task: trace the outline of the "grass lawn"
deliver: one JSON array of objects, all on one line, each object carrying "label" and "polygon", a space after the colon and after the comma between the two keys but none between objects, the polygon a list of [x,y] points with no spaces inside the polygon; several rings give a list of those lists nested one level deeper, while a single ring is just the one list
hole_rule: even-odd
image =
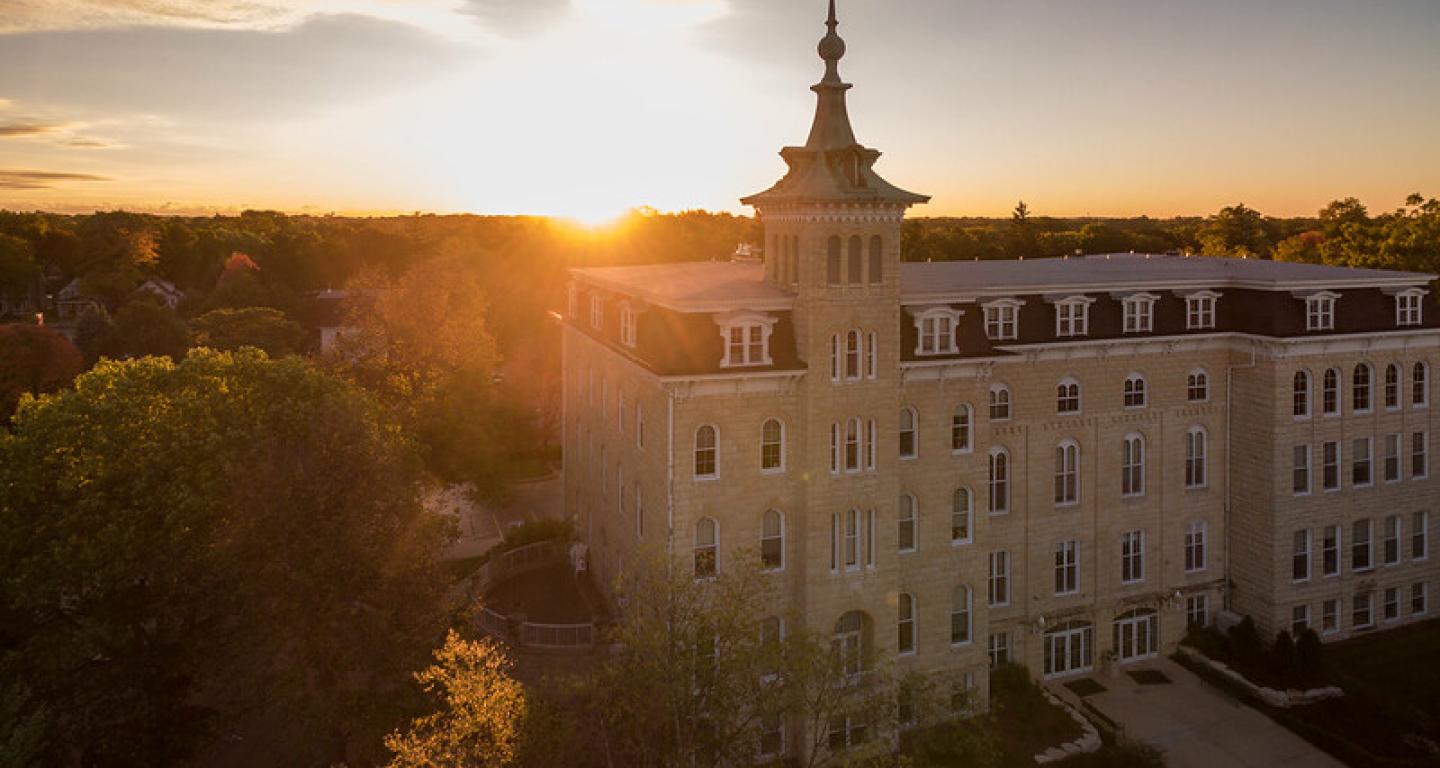
[{"label": "grass lawn", "polygon": [[1033,755],[1081,736],[1081,728],[1064,710],[1049,703],[1023,667],[1009,666],[992,673],[991,710],[988,714],[939,725],[909,735],[904,750],[912,756],[915,766],[1035,766]]}]

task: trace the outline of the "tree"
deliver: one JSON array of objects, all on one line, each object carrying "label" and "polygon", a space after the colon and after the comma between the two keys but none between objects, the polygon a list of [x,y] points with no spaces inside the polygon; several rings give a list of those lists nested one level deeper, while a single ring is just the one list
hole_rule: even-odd
[{"label": "tree", "polygon": [[115,314],[113,327],[100,346],[101,353],[110,357],[125,358],[159,355],[177,359],[183,355],[188,345],[188,335],[183,323],[173,310],[155,301],[141,299],[128,303]]},{"label": "tree", "polygon": [[0,420],[8,419],[23,394],[38,395],[57,390],[68,385],[83,369],[84,361],[78,349],[60,334],[47,327],[31,325],[17,324],[0,326]]},{"label": "tree", "polygon": [[1202,251],[1205,255],[1222,256],[1243,256],[1251,258],[1266,258],[1270,255],[1271,240],[1266,230],[1265,218],[1259,213],[1241,203],[1223,208],[1217,213],[1209,218],[1199,234]]},{"label": "tree", "polygon": [[1083,226],[1079,231],[1078,237],[1080,249],[1087,254],[1121,253],[1132,249],[1131,240],[1128,234],[1110,224],[1099,222],[1092,222]]},{"label": "tree", "polygon": [[295,354],[301,350],[305,333],[299,325],[287,319],[283,312],[269,307],[249,307],[242,309],[214,309],[190,322],[191,339],[194,345],[232,351],[244,346],[258,347],[273,358]]},{"label": "tree", "polygon": [[[735,556],[715,578],[696,580],[682,563],[653,553],[638,558],[616,587],[622,615],[603,639],[617,649],[573,686],[570,705],[578,740],[599,750],[594,762],[599,765],[664,766],[693,763],[702,767],[753,764],[765,733],[787,725],[799,727],[804,735],[798,750],[800,765],[819,766],[889,756],[896,742],[898,689],[890,670],[871,655],[843,658],[832,650],[829,633],[815,633],[790,616],[784,634],[778,630],[781,617],[766,610],[777,596],[752,555]],[[842,751],[825,748],[832,717],[849,715],[857,726],[844,732],[864,735],[864,742]],[[858,674],[846,662],[864,663],[865,672]]]},{"label": "tree", "polygon": [[19,680],[52,712],[54,745],[47,761],[103,766],[167,764],[195,755],[221,727],[237,727],[246,716],[299,725],[293,733],[276,735],[275,755],[246,754],[253,763],[325,763],[378,753],[396,692],[426,650],[411,644],[438,631],[443,580],[435,560],[451,529],[448,520],[424,512],[416,498],[417,473],[410,449],[361,393],[291,357],[274,362],[255,349],[230,354],[197,349],[178,364],[162,358],[101,362],[70,390],[20,404],[11,432],[0,439],[0,615],[20,659]]},{"label": "tree", "polygon": [[0,296],[20,297],[29,293],[41,272],[33,257],[33,247],[27,240],[0,233]]},{"label": "tree", "polygon": [[461,768],[501,768],[515,763],[526,714],[526,697],[522,686],[508,674],[512,663],[501,646],[488,638],[477,641],[466,640],[451,629],[443,646],[434,652],[435,664],[413,676],[428,694],[440,699],[442,706],[437,712],[414,719],[406,733],[395,732],[386,738],[385,744],[394,754],[389,768],[428,768],[446,766]]},{"label": "tree", "polygon": [[1007,252],[1013,258],[1033,257],[1039,255],[1037,237],[1027,204],[1021,199],[1012,213],[1007,234]]},{"label": "tree", "polygon": [[1323,647],[1319,637],[1313,628],[1308,627],[1300,633],[1296,646],[1296,655],[1299,674],[1302,681],[1307,684],[1312,684],[1318,681],[1323,671]]},{"label": "tree", "polygon": [[23,686],[0,683],[0,768],[38,768],[45,764],[43,760],[51,712],[42,704],[36,704],[29,690]]}]

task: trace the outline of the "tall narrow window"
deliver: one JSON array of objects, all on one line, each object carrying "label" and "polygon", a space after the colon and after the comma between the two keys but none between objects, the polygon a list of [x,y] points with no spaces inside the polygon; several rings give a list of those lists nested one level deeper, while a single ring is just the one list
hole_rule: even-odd
[{"label": "tall narrow window", "polygon": [[1295,373],[1293,380],[1293,402],[1292,413],[1295,418],[1308,418],[1310,414],[1310,382],[1308,372],[1302,370]]},{"label": "tall narrow window", "polygon": [[1292,492],[1296,495],[1303,495],[1311,493],[1311,447],[1307,445],[1293,446],[1292,471]]},{"label": "tall narrow window", "polygon": [[1364,571],[1373,568],[1373,547],[1371,537],[1371,520],[1367,518],[1355,521],[1352,525],[1352,571]]},{"label": "tall narrow window", "polygon": [[1123,496],[1138,496],[1144,494],[1145,445],[1143,437],[1137,434],[1131,434],[1124,439],[1122,449],[1122,465],[1121,488]]},{"label": "tall narrow window", "polygon": [[1121,552],[1122,559],[1121,566],[1122,583],[1136,583],[1144,580],[1145,576],[1144,552],[1145,546],[1145,535],[1143,530],[1136,530],[1123,533]]},{"label": "tall narrow window", "polygon": [[1079,382],[1072,378],[1068,378],[1061,381],[1057,387],[1057,414],[1071,414],[1081,412],[1081,394]]},{"label": "tall narrow window", "polygon": [[901,409],[899,413],[899,453],[901,459],[914,459],[918,454],[917,414],[913,408],[906,407]]},{"label": "tall narrow window", "polygon": [[1008,551],[1001,550],[990,553],[989,559],[988,604],[993,607],[1000,607],[1008,605],[1010,601],[1010,589],[1009,585],[1010,569]]},{"label": "tall narrow window", "polygon": [[1215,325],[1215,312],[1216,304],[1219,294],[1206,291],[1186,297],[1187,315],[1187,330],[1213,329]]},{"label": "tall narrow window", "polygon": [[962,645],[970,642],[972,624],[971,619],[973,600],[971,589],[967,585],[956,586],[952,594],[951,627],[951,645]]},{"label": "tall narrow window", "polygon": [[1078,297],[1064,300],[1055,304],[1056,320],[1056,336],[1061,338],[1085,336],[1088,332],[1088,306],[1092,301],[1083,297]]},{"label": "tall narrow window", "polygon": [[830,471],[833,473],[838,473],[840,468],[841,458],[841,426],[837,423],[831,423],[830,446]]},{"label": "tall narrow window", "polygon": [[1340,378],[1338,370],[1332,368],[1325,371],[1322,378],[1322,410],[1326,416],[1338,415],[1340,408]]},{"label": "tall narrow window", "polygon": [[1189,374],[1187,378],[1187,401],[1192,402],[1204,402],[1208,400],[1208,373],[1202,369],[1197,369]]},{"label": "tall narrow window", "polygon": [[1058,541],[1055,546],[1054,559],[1054,594],[1059,595],[1066,595],[1078,593],[1079,589],[1079,557],[1080,545],[1078,540]]},{"label": "tall narrow window", "polygon": [[1352,487],[1364,487],[1373,484],[1372,456],[1373,446],[1372,438],[1367,437],[1354,439],[1352,443]]},{"label": "tall narrow window", "polygon": [[769,419],[762,425],[761,446],[761,470],[768,472],[777,472],[784,469],[784,427],[778,419]]},{"label": "tall narrow window", "polygon": [[1410,289],[1395,295],[1396,313],[1396,326],[1416,326],[1421,325],[1423,317],[1422,310],[1422,298],[1425,293],[1424,289]]},{"label": "tall narrow window", "polygon": [[1326,491],[1335,491],[1340,489],[1340,450],[1338,441],[1327,441],[1322,444],[1322,488]]},{"label": "tall narrow window", "polygon": [[847,419],[846,426],[844,449],[844,467],[847,472],[854,472],[860,470],[861,450],[861,420],[857,418]]},{"label": "tall narrow window", "polygon": [[952,418],[952,452],[959,453],[972,451],[972,420],[973,410],[969,404],[961,404],[956,408]]},{"label": "tall narrow window", "polygon": [[1326,331],[1334,329],[1335,313],[1335,306],[1338,294],[1323,292],[1306,298],[1307,315],[1306,331]]},{"label": "tall narrow window", "polygon": [[1398,365],[1391,363],[1386,366],[1384,372],[1383,396],[1385,409],[1398,409],[1400,405],[1400,370]]},{"label": "tall narrow window", "polygon": [[1131,333],[1150,332],[1153,328],[1153,310],[1156,297],[1148,294],[1140,294],[1123,300],[1124,333]]},{"label": "tall narrow window", "polygon": [[870,238],[869,249],[869,259],[868,282],[872,284],[880,284],[883,280],[883,241],[880,235],[875,235]]},{"label": "tall narrow window", "polygon": [[900,593],[899,598],[897,623],[898,627],[897,648],[899,654],[906,655],[915,653],[915,641],[916,637],[915,628],[915,600],[913,596],[907,593]]},{"label": "tall narrow window", "polygon": [[1413,407],[1425,407],[1428,403],[1428,366],[1422,362],[1417,362],[1412,366],[1411,387],[1411,402]]},{"label": "tall narrow window", "polygon": [[1008,452],[1001,448],[996,448],[991,451],[989,462],[989,513],[994,514],[1003,514],[1009,512],[1010,497]]},{"label": "tall narrow window", "polygon": [[1311,575],[1310,566],[1311,531],[1307,528],[1293,532],[1292,557],[1292,582],[1308,581]]},{"label": "tall narrow window", "polygon": [[858,330],[851,330],[846,335],[845,358],[845,378],[849,380],[859,380],[862,376],[862,333]]},{"label": "tall narrow window", "polygon": [[1402,524],[1400,515],[1389,515],[1384,518],[1383,527],[1382,552],[1382,562],[1386,565],[1394,565],[1399,563],[1401,555]]},{"label": "tall narrow window", "polygon": [[1327,577],[1339,575],[1340,571],[1340,560],[1341,526],[1337,525],[1329,525],[1321,529],[1321,559],[1322,575]]},{"label": "tall narrow window", "polygon": [[620,336],[622,344],[633,349],[637,345],[636,322],[636,316],[634,310],[628,306],[622,305],[620,316]]},{"label": "tall narrow window", "polygon": [[843,245],[840,236],[831,236],[827,241],[827,259],[826,282],[831,285],[839,285],[842,280],[842,253]]},{"label": "tall narrow window", "polygon": [[984,325],[987,338],[994,340],[1015,340],[1018,335],[1018,310],[1023,303],[1015,300],[1003,299],[983,305],[984,317]]},{"label": "tall narrow window", "polygon": [[968,543],[972,540],[973,512],[972,494],[968,488],[960,488],[955,490],[952,496],[952,542],[957,544]]},{"label": "tall narrow window", "polygon": [[1373,375],[1372,370],[1368,364],[1362,363],[1354,367],[1352,379],[1352,409],[1357,412],[1368,412],[1372,409],[1371,392],[1371,387]]},{"label": "tall narrow window", "polygon": [[707,578],[714,577],[718,571],[718,523],[712,518],[705,517],[696,522],[693,553],[694,565],[694,574],[696,578]]},{"label": "tall narrow window", "polygon": [[917,547],[916,526],[916,501],[914,496],[907,493],[900,495],[898,502],[898,527],[897,538],[899,551],[904,552],[914,551]]},{"label": "tall narrow window", "polygon": [[992,386],[989,393],[989,418],[993,421],[1003,421],[1011,418],[1011,392],[1004,384]]},{"label": "tall narrow window", "polygon": [[857,285],[863,282],[863,247],[861,238],[857,235],[850,237],[848,242],[847,277],[847,282],[853,285]]},{"label": "tall narrow window", "polygon": [[1410,555],[1413,560],[1425,560],[1428,556],[1428,511],[1417,511],[1412,514],[1411,539],[1411,546]]},{"label": "tall narrow window", "polygon": [[697,429],[695,437],[694,454],[694,476],[698,479],[706,479],[718,477],[718,459],[717,455],[718,445],[716,427],[705,425]]},{"label": "tall narrow window", "polygon": [[846,512],[844,522],[842,547],[845,569],[850,570],[858,569],[860,562],[860,514],[858,509],[851,509]]},{"label": "tall narrow window", "polygon": [[876,459],[878,431],[877,422],[873,419],[869,419],[866,424],[866,435],[864,452],[865,458],[864,466],[867,471],[874,471],[876,468]]},{"label": "tall narrow window", "polygon": [[1056,449],[1054,489],[1054,500],[1057,505],[1069,505],[1078,503],[1079,493],[1079,445],[1070,439],[1059,444]]},{"label": "tall narrow window", "polygon": [[1206,570],[1207,565],[1207,524],[1203,521],[1192,521],[1186,528],[1184,540],[1185,572],[1190,573]]},{"label": "tall narrow window", "polygon": [[1401,478],[1401,461],[1400,456],[1402,435],[1397,433],[1384,436],[1383,444],[1384,453],[1382,467],[1383,477],[1386,482],[1398,482]]},{"label": "tall narrow window", "polygon": [[1123,388],[1123,403],[1125,408],[1140,408],[1146,406],[1146,382],[1142,375],[1132,373],[1126,378]]},{"label": "tall narrow window", "polygon": [[1428,432],[1412,432],[1411,437],[1411,479],[1425,479],[1428,475]]},{"label": "tall narrow window", "polygon": [[878,370],[877,360],[878,352],[878,340],[876,332],[872,331],[868,333],[868,342],[865,346],[865,377],[873,381],[877,378]]},{"label": "tall narrow window", "polygon": [[1202,427],[1193,427],[1186,433],[1185,446],[1185,484],[1187,488],[1200,488],[1207,485],[1207,433]]},{"label": "tall narrow window", "polygon": [[841,373],[843,365],[843,355],[841,338],[839,334],[832,334],[831,341],[831,378],[832,382],[839,382],[841,378]]},{"label": "tall narrow window", "polygon": [[643,539],[644,535],[644,508],[641,484],[637,482],[634,487],[634,503],[635,529],[637,538]]},{"label": "tall narrow window", "polygon": [[765,511],[762,521],[762,529],[760,547],[762,569],[771,571],[783,569],[784,561],[784,523],[782,513],[774,509]]}]

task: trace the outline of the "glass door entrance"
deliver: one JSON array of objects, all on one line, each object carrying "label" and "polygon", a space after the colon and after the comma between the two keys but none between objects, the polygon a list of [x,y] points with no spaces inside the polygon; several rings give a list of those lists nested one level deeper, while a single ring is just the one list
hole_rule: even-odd
[{"label": "glass door entrance", "polygon": [[1093,627],[1087,623],[1086,624],[1064,625],[1045,634],[1045,677],[1053,677],[1074,674],[1088,671],[1093,668]]},{"label": "glass door entrance", "polygon": [[1121,662],[1150,658],[1158,654],[1158,615],[1153,611],[1133,611],[1116,619],[1114,623],[1114,647]]}]

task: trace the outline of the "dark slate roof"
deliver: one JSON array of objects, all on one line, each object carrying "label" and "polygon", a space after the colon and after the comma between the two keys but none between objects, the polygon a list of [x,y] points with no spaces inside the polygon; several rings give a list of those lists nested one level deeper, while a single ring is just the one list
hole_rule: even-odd
[{"label": "dark slate roof", "polygon": [[571,270],[576,279],[602,289],[629,296],[646,303],[684,312],[716,312],[734,309],[775,310],[791,308],[793,297],[776,286],[764,281],[764,264],[733,262],[689,262],[684,263],[602,268],[580,268]]}]

